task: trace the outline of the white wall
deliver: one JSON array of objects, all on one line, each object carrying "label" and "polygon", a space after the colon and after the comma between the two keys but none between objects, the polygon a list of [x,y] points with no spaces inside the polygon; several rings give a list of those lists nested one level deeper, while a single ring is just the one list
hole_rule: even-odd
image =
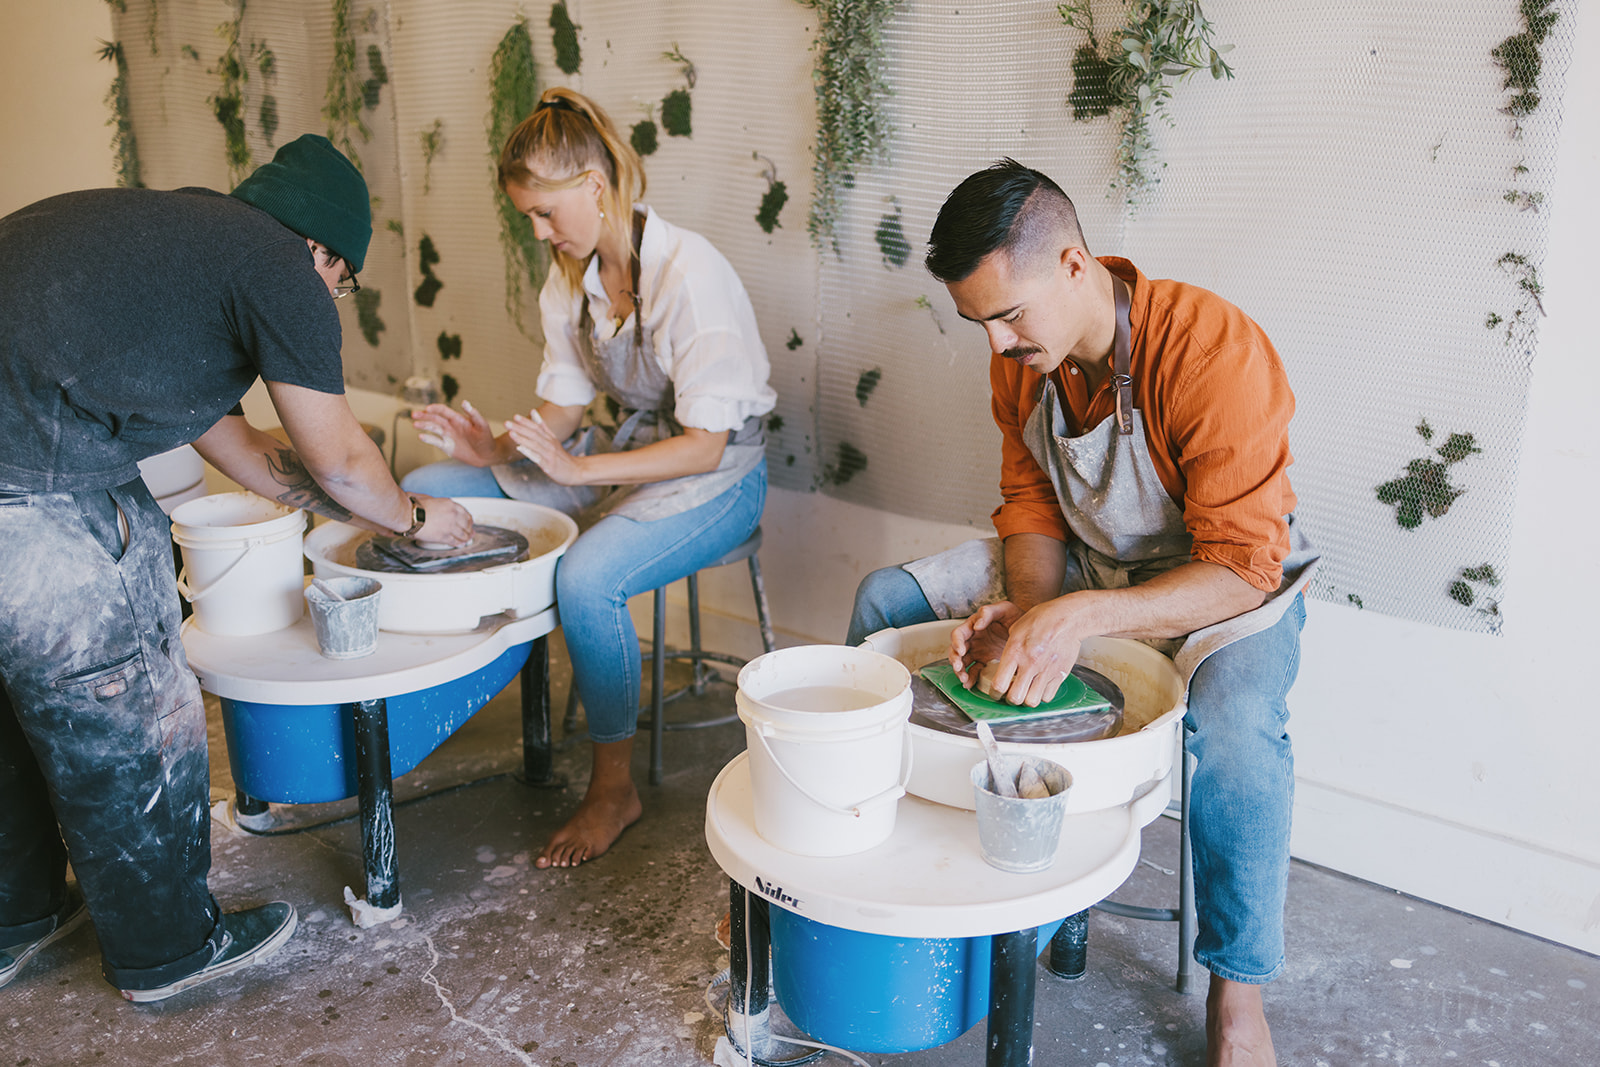
[{"label": "white wall", "polygon": [[[1600,517],[1600,460],[1593,441],[1593,401],[1600,396],[1600,348],[1591,331],[1586,303],[1597,279],[1590,251],[1600,246],[1600,108],[1600,0],[1577,0],[1579,37],[1570,73],[1550,247],[1543,271],[1547,310],[1534,377],[1514,533],[1516,550],[1503,635],[1497,638],[1440,630],[1319,602],[1311,605],[1299,682],[1291,700],[1299,777],[1294,851],[1307,859],[1596,953],[1600,951],[1600,777],[1590,767],[1600,749],[1600,720],[1588,658],[1599,637],[1600,565],[1591,546]],[[0,134],[9,162],[0,172],[0,213],[65,189],[110,184],[114,177],[102,99],[112,73],[92,52],[111,29],[103,0],[8,1],[0,54]],[[841,640],[855,584],[868,570],[952,545],[975,531],[916,521],[814,495],[774,490],[769,497],[762,562],[784,642]],[[743,569],[728,568],[704,581],[709,642],[748,654],[759,650]],[[372,394],[355,394],[358,415],[389,430],[394,400]],[[425,457],[401,429],[402,465]]]},{"label": "white wall", "polygon": [[0,216],[55,193],[113,185],[115,176],[110,129],[103,124],[110,114],[102,102],[115,74],[114,65],[95,56],[102,41],[112,38],[110,10],[104,0],[4,0],[0,7],[5,32],[0,41],[0,143],[5,149],[5,165],[0,168]]}]

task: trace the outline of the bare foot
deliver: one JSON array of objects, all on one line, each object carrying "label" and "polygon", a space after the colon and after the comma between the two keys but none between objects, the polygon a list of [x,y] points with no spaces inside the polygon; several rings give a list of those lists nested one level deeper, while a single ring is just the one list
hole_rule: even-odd
[{"label": "bare foot", "polygon": [[1264,1013],[1260,986],[1231,982],[1212,975],[1207,999],[1207,1067],[1276,1067],[1276,1060],[1269,1028]]},{"label": "bare foot", "polygon": [[555,833],[534,862],[536,869],[575,866],[603,854],[629,826],[642,816],[642,803],[631,777],[630,762],[632,742],[630,738],[619,742],[593,745],[593,768],[586,794],[573,816]]}]

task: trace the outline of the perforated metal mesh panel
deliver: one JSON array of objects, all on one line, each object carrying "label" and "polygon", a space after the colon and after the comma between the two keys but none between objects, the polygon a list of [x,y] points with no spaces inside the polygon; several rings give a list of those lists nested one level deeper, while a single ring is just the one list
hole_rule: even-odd
[{"label": "perforated metal mesh panel", "polygon": [[[866,465],[828,493],[929,519],[981,521],[996,501],[997,443],[987,415],[986,344],[977,328],[962,322],[918,262],[939,204],[965,175],[1006,154],[1049,173],[1075,198],[1092,252],[1127,255],[1152,277],[1174,277],[1216,290],[1260,321],[1284,358],[1300,405],[1292,433],[1300,517],[1327,555],[1316,595],[1446,626],[1495,630],[1503,590],[1527,382],[1541,311],[1518,283],[1526,276],[1508,253],[1538,264],[1556,204],[1506,201],[1510,191],[1542,198],[1553,178],[1554,149],[1576,5],[1556,4],[1561,17],[1543,46],[1542,105],[1516,127],[1491,49],[1522,27],[1515,2],[1466,0],[1428,5],[1284,3],[1267,5],[1215,0],[1205,5],[1238,78],[1216,83],[1203,75],[1181,86],[1154,137],[1163,166],[1155,192],[1133,212],[1110,190],[1117,130],[1109,119],[1075,123],[1066,105],[1072,53],[1085,37],[1062,23],[1050,3],[905,4],[892,26],[893,161],[857,179],[840,258],[823,260],[820,432],[824,458],[854,447]],[[885,264],[873,237],[880,219],[897,211],[914,252],[904,268]],[[1095,5],[1101,36],[1119,24],[1120,4]],[[862,371],[879,371],[875,391],[858,403]]]},{"label": "perforated metal mesh panel", "polygon": [[[514,19],[526,15],[544,84],[570,84],[600,101],[625,130],[651,113],[659,125],[663,96],[687,82],[666,51],[675,47],[696,66],[690,137],[659,136],[647,199],[667,218],[705,234],[733,261],[755,303],[781,398],[769,453],[774,482],[912,516],[984,526],[997,499],[998,434],[988,415],[987,345],[920,265],[928,232],[942,199],[965,175],[1005,155],[1047,171],[1076,199],[1092,252],[1127,255],[1152,277],[1175,277],[1214,289],[1258,319],[1281,351],[1300,403],[1292,437],[1300,515],[1327,555],[1317,595],[1443,625],[1493,630],[1503,589],[1524,404],[1539,315],[1514,254],[1536,269],[1557,204],[1505,199],[1548,192],[1578,0],[1556,0],[1560,18],[1543,46],[1542,103],[1516,130],[1490,49],[1522,28],[1516,0],[1441,0],[1428,4],[1209,1],[1205,6],[1238,77],[1220,84],[1202,76],[1180,87],[1154,139],[1163,165],[1154,193],[1131,214],[1111,188],[1118,132],[1111,119],[1071,120],[1071,56],[1084,38],[1040,0],[903,0],[886,31],[887,112],[894,130],[886,161],[858,173],[842,204],[837,252],[813,253],[804,228],[810,195],[815,11],[790,0],[568,0],[584,59],[575,77],[557,71],[545,5],[501,0],[350,2],[362,75],[368,45],[378,45],[390,73],[359,150],[375,196],[376,238],[362,282],[382,292],[377,346],[363,339],[352,307],[344,307],[347,375],[353,384],[388,392],[410,372],[450,373],[481,409],[500,417],[529,406],[541,348],[531,305],[525,337],[507,317],[486,124],[489,56]],[[211,113],[220,25],[237,10],[221,0],[161,0],[151,51],[149,0],[130,0],[115,21],[130,62],[135,125],[149,185],[229,187],[220,128]],[[272,47],[278,71],[245,85],[247,116],[257,116],[264,91],[277,97],[282,140],[326,127],[320,114],[333,50],[329,0],[248,0],[242,38]],[[414,303],[421,235],[433,238],[442,288],[432,308]],[[770,235],[756,224],[771,172],[790,197]],[[419,136],[440,119],[444,146],[426,169]],[[1102,36],[1121,23],[1121,3],[1095,4]],[[257,163],[273,151],[254,117],[245,126]],[[440,361],[439,334],[460,335],[462,358]]]}]

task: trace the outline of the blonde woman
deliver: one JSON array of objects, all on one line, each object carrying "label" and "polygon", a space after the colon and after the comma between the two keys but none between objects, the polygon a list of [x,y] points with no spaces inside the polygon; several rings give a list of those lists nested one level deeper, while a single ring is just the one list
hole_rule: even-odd
[{"label": "blonde woman", "polygon": [[[432,405],[415,414],[416,427],[454,460],[420,468],[403,481],[409,490],[440,496],[506,496],[581,513],[586,528],[560,562],[555,580],[563,630],[589,729],[594,766],[586,793],[573,817],[553,835],[536,860],[536,867],[572,866],[602,854],[643,811],[629,767],[641,690],[640,648],[627,608],[628,598],[693,573],[748,538],[760,521],[767,486],[762,419],[775,405],[766,354],[748,296],[730,264],[703,237],[668,223],[639,201],[646,187],[641,161],[599,106],[571,89],[553,87],[511,135],[499,160],[500,185],[553,251],[555,265],[540,295],[545,357],[535,388],[541,404],[527,415],[516,415],[498,438],[473,406]],[[585,410],[603,392],[620,409],[615,432],[583,426]]]}]

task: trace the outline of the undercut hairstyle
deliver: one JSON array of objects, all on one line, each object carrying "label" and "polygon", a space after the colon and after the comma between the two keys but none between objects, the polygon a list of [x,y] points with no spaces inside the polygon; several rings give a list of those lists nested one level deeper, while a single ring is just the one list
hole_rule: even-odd
[{"label": "undercut hairstyle", "polygon": [[985,258],[996,252],[1004,252],[1015,268],[1028,273],[1054,263],[1065,248],[1076,246],[1088,251],[1073,202],[1050,177],[1007,157],[968,177],[955,188],[942,206],[932,230],[925,265],[934,278],[946,283],[960,282],[972,274]]}]

